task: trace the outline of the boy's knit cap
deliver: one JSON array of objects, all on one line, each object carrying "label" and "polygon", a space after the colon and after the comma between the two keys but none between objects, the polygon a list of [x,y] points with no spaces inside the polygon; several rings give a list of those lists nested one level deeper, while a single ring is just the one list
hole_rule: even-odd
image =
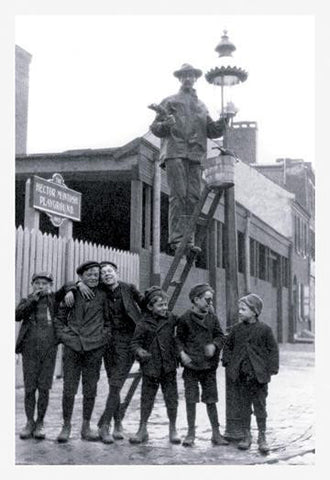
[{"label": "boy's knit cap", "polygon": [[244,303],[258,316],[259,316],[262,310],[263,306],[263,302],[261,298],[258,295],[251,293],[239,299],[239,303]]}]

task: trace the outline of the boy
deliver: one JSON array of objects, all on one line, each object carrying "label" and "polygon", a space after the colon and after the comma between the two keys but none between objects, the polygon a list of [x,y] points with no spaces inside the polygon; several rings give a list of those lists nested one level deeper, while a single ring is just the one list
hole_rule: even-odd
[{"label": "boy", "polygon": [[278,373],[279,367],[279,355],[277,343],[270,327],[258,319],[263,307],[263,302],[259,296],[253,293],[243,297],[239,301],[239,323],[234,325],[227,339],[223,355],[223,365],[226,366],[229,378],[236,383],[241,414],[241,421],[244,437],[238,444],[238,448],[244,450],[249,449],[251,445],[251,434],[250,430],[252,405],[256,418],[259,433],[258,438],[259,451],[266,455],[269,451],[265,435],[266,429],[266,399],[268,392],[268,383],[273,375]]},{"label": "boy", "polygon": [[[65,288],[63,287],[55,293],[51,291],[53,280],[52,274],[48,272],[33,273],[31,284],[33,291],[28,297],[21,300],[16,309],[16,321],[23,321],[17,338],[15,352],[22,354],[25,395],[24,399],[27,422],[20,434],[21,439],[35,438],[41,440],[45,438],[45,432],[43,423],[49,400],[49,390],[51,389],[55,367],[58,341],[55,334],[54,323],[54,317],[58,304],[63,298],[65,294]],[[34,418],[37,391],[38,389],[37,418],[35,423]]]},{"label": "boy", "polygon": [[202,388],[202,400],[206,405],[208,414],[212,429],[212,443],[216,445],[229,445],[220,433],[216,403],[218,399],[216,373],[219,361],[219,355],[224,342],[224,334],[221,328],[217,317],[212,310],[213,291],[209,284],[204,283],[194,286],[188,294],[193,306],[180,317],[177,329],[177,340],[181,360],[184,366],[183,375],[185,392],[188,427],[188,433],[183,442],[183,446],[193,446],[195,438],[195,428],[196,404],[199,400],[199,382]]},{"label": "boy", "polygon": [[81,432],[82,439],[89,441],[95,441],[99,439],[98,434],[90,429],[90,421],[95,401],[103,354],[106,344],[110,342],[111,329],[106,294],[101,290],[97,288],[99,283],[99,263],[92,261],[87,261],[78,267],[76,271],[81,281],[93,291],[94,296],[87,301],[77,289],[75,293],[74,307],[70,309],[61,305],[55,320],[56,331],[59,339],[64,345],[63,370],[63,391],[62,404],[64,425],[56,441],[63,443],[68,442],[71,430],[71,420],[75,397],[79,385],[80,377],[82,377],[83,403],[83,422]]},{"label": "boy", "polygon": [[176,377],[177,359],[175,339],[175,328],[177,321],[177,317],[168,312],[167,295],[160,287],[154,286],[145,291],[145,310],[141,321],[137,326],[131,344],[132,350],[141,364],[142,378],[140,424],[138,432],[128,440],[135,445],[148,441],[147,423],[153,407],[156,394],[160,384],[163,393],[169,420],[169,441],[174,444],[180,444],[180,439],[176,430],[176,422],[178,402],[178,395]]}]

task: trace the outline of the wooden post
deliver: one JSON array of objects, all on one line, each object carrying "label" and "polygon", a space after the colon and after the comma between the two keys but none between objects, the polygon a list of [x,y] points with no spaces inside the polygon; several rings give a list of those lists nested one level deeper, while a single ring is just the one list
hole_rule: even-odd
[{"label": "wooden post", "polygon": [[161,285],[160,264],[160,226],[161,204],[161,172],[158,155],[154,155],[154,167],[153,190],[153,208],[152,215],[153,219],[152,244],[152,268],[151,281],[152,285]]},{"label": "wooden post", "polygon": [[72,238],[73,230],[73,224],[72,220],[65,218],[63,222],[59,227],[59,236],[63,237],[67,239],[71,239]]},{"label": "wooden post", "polygon": [[[226,293],[226,318],[227,322],[226,326],[228,331],[237,320],[238,314],[238,285],[237,262],[237,249],[236,226],[235,197],[234,186],[225,190],[225,227],[224,231],[225,263]],[[226,370],[226,429],[225,434],[226,438],[237,440],[242,439],[242,433],[240,417],[240,405],[238,393],[236,386],[229,378]]]},{"label": "wooden post", "polygon": [[30,178],[26,180],[25,189],[25,200],[24,223],[24,227],[30,229],[28,230],[33,230],[37,231],[39,229],[40,213],[39,211],[31,206],[31,180]]},{"label": "wooden post", "polygon": [[139,180],[131,180],[131,195],[130,218],[130,251],[136,253],[140,253],[142,246],[142,220],[143,198],[143,183]]}]

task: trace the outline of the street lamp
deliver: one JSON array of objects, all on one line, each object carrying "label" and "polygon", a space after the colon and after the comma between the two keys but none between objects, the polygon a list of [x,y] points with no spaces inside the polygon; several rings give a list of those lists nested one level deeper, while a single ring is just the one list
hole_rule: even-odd
[{"label": "street lamp", "polygon": [[[235,203],[234,182],[230,187],[224,189],[224,216],[225,220],[224,231],[224,249],[226,288],[226,326],[228,332],[237,319],[238,315],[238,284],[237,261],[236,215],[235,208]],[[206,73],[205,77],[208,82],[216,86],[221,86],[221,116],[229,118],[230,122],[238,111],[231,101],[225,107],[224,100],[224,89],[245,82],[248,76],[247,72],[241,68],[233,64],[233,59],[232,54],[236,49],[235,45],[230,41],[226,30],[224,30],[221,40],[215,49],[219,53],[220,64]],[[226,372],[226,430],[225,434],[226,438],[238,440],[243,437],[240,423],[240,409],[238,393],[235,384],[231,382]],[[223,148],[227,148],[227,126],[223,136]]]}]

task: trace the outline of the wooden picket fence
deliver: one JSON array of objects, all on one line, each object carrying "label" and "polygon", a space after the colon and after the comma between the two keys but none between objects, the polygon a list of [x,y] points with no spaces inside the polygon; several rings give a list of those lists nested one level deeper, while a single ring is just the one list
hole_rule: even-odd
[{"label": "wooden picket fence", "polygon": [[24,229],[20,226],[16,231],[16,277],[15,291],[16,292],[16,305],[22,297],[26,297],[31,291],[31,277],[34,272],[43,271],[47,271],[52,272],[54,279],[54,291],[66,282],[77,279],[76,268],[83,262],[89,260],[101,261],[106,260],[114,261],[118,266],[121,280],[132,283],[139,286],[139,255],[88,242],[71,239],[70,240],[33,230]]},{"label": "wooden picket fence", "polygon": [[[20,226],[16,231],[15,274],[15,284],[16,306],[21,299],[31,293],[31,278],[34,272],[47,271],[52,273],[54,277],[53,290],[57,290],[67,281],[77,280],[76,269],[82,262],[89,260],[101,261],[108,260],[117,264],[121,280],[134,284],[139,288],[139,255],[87,242],[59,237],[33,230],[24,229]],[[16,387],[23,386],[21,358],[19,354],[16,358]],[[60,347],[58,353],[55,372],[55,376],[60,376],[62,369],[62,348]],[[18,323],[16,329],[16,337],[19,329]]]}]

